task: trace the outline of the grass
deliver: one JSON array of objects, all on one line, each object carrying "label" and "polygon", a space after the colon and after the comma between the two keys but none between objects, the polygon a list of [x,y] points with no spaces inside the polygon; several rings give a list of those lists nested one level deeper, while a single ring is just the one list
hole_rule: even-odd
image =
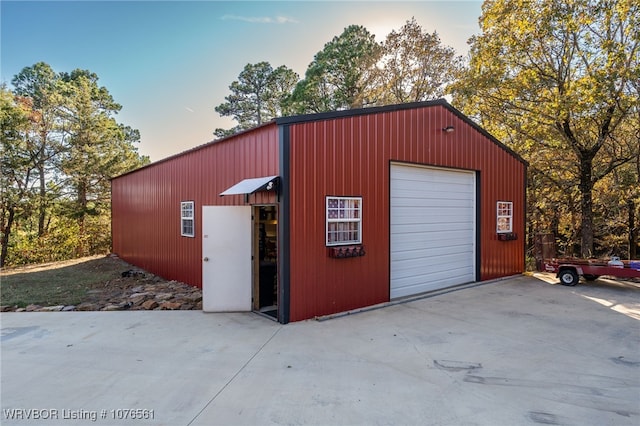
[{"label": "grass", "polygon": [[80,303],[86,295],[87,291],[109,280],[118,278],[123,270],[123,263],[120,259],[101,256],[97,257],[94,256],[70,261],[8,269],[0,272],[0,305],[24,307],[30,304],[45,306],[66,305],[75,305]]}]

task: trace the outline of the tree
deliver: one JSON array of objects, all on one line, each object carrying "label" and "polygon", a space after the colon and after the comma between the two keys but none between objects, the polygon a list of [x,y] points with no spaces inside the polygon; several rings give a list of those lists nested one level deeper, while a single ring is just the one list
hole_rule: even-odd
[{"label": "tree", "polygon": [[222,116],[230,116],[239,124],[231,129],[215,129],[214,134],[218,137],[225,137],[243,130],[247,130],[286,113],[286,107],[285,100],[290,94],[298,80],[298,75],[292,70],[283,65],[275,69],[267,62],[262,62],[255,64],[247,64],[239,75],[238,80],[232,82],[229,87],[231,94],[225,97],[226,102],[215,107],[215,111]]},{"label": "tree", "polygon": [[31,155],[31,159],[38,175],[38,236],[45,234],[47,208],[51,200],[51,194],[47,193],[47,180],[52,176],[50,168],[51,160],[57,156],[63,144],[63,134],[57,131],[62,127],[58,117],[63,100],[60,90],[60,78],[49,65],[43,62],[39,62],[30,67],[25,67],[13,78],[12,83],[15,89],[14,93],[19,96],[30,99],[32,107],[31,121],[32,125],[31,129],[25,136]]},{"label": "tree", "polygon": [[[2,263],[14,264],[58,260],[82,255],[103,253],[110,248],[110,178],[148,163],[148,158],[139,155],[135,146],[139,139],[138,131],[117,122],[114,115],[122,108],[113,99],[106,88],[98,86],[98,75],[85,70],[55,73],[48,64],[41,62],[24,69],[12,79],[15,90],[14,95],[3,87],[1,100],[2,136],[2,203],[1,207],[2,243]],[[37,231],[31,226],[37,222]]]},{"label": "tree", "polygon": [[297,84],[289,102],[293,111],[297,113],[307,113],[340,110],[362,107],[377,102],[378,71],[376,65],[382,54],[382,47],[375,41],[375,37],[364,26],[352,25],[344,29],[342,34],[333,38],[330,42],[326,43],[322,51],[318,52],[307,69],[304,79]]},{"label": "tree", "polygon": [[[638,257],[638,243],[640,208],[640,128],[640,107],[635,112],[635,119],[625,123],[626,127],[621,133],[626,136],[625,141],[620,141],[615,145],[607,145],[603,147],[604,153],[608,158],[614,157],[617,153],[606,152],[611,149],[620,149],[619,144],[630,143],[629,151],[635,152],[635,159],[615,169],[594,186],[594,216],[599,222],[596,227],[600,232],[595,235],[595,245],[605,247],[609,254],[623,256],[627,253],[630,260]],[[631,126],[635,125],[635,129]]]},{"label": "tree", "polygon": [[609,255],[615,255],[635,259],[638,255],[638,224],[637,219],[640,215],[640,180],[636,162],[630,162],[616,169],[609,175],[598,182],[594,196],[594,216],[599,223],[598,228],[600,232],[596,234],[594,245],[602,248]]},{"label": "tree", "polygon": [[98,216],[108,207],[110,190],[110,178],[116,175],[144,164],[147,160],[136,155],[136,150],[133,144],[139,141],[139,134],[118,124],[113,117],[122,107],[114,101],[106,88],[98,86],[98,76],[90,71],[77,69],[70,73],[61,73],[61,79],[65,84],[64,88],[65,96],[64,120],[66,124],[67,145],[59,157],[59,165],[64,177],[68,195],[75,201],[66,209],[66,214],[77,221],[79,235],[76,256],[88,255],[87,244],[91,236],[86,232],[86,220],[88,216]]},{"label": "tree", "polygon": [[11,233],[15,222],[23,211],[27,209],[30,202],[30,187],[34,170],[30,152],[26,142],[26,136],[29,126],[29,115],[30,105],[23,99],[16,98],[3,84],[0,88],[0,126],[1,130],[0,173],[0,230],[2,234],[1,240],[0,267],[5,265]]},{"label": "tree", "polygon": [[446,87],[454,81],[463,67],[464,58],[455,55],[455,50],[447,46],[443,46],[437,32],[430,34],[424,31],[413,17],[398,31],[394,30],[388,34],[383,45],[382,72],[380,73],[382,81],[382,96],[385,103],[402,103],[422,101],[444,97]]},{"label": "tree", "polygon": [[580,252],[585,258],[594,254],[594,189],[599,181],[637,156],[637,115],[639,100],[637,81],[640,76],[640,4],[633,0],[535,0],[498,0],[485,2],[480,20],[482,34],[471,39],[470,68],[454,88],[455,100],[469,115],[475,115],[490,132],[509,142],[531,162],[533,170],[552,182],[558,182],[567,203],[572,203],[575,193],[580,217]]}]

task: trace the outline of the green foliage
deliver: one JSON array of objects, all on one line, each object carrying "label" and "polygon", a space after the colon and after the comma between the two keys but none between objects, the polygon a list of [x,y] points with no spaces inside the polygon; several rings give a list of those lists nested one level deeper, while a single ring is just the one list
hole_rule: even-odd
[{"label": "green foliage", "polygon": [[[28,177],[27,182],[33,194],[38,220],[38,235],[42,236],[46,231],[46,223],[47,209],[53,200],[61,194],[51,192],[51,188],[58,188],[55,159],[64,148],[64,121],[60,119],[60,114],[63,109],[64,95],[60,76],[54,72],[50,66],[42,61],[30,67],[23,68],[12,80],[15,94],[30,104],[29,125],[22,138],[26,155],[30,158],[30,168],[33,172]],[[31,177],[34,182],[30,182]]]},{"label": "green foliage", "polygon": [[15,235],[6,263],[8,265],[21,265],[33,263],[41,263],[71,259],[75,257],[75,251],[80,237],[77,222],[71,219],[63,217],[58,218],[54,216],[49,227],[49,231],[43,235],[39,237],[34,233],[26,231],[20,230]]},{"label": "green foliage", "polygon": [[231,116],[238,122],[237,126],[229,130],[217,129],[213,133],[218,137],[225,137],[243,130],[252,128],[286,113],[286,101],[298,79],[298,74],[283,65],[275,69],[267,62],[261,62],[256,64],[247,64],[239,75],[238,80],[233,82],[229,87],[232,93],[225,98],[226,102],[215,107],[215,111],[222,116]]},{"label": "green foliage", "polygon": [[365,27],[357,25],[348,26],[343,32],[324,45],[323,49],[316,54],[306,70],[304,79],[298,81],[298,75],[283,65],[274,70],[268,62],[247,64],[237,80],[230,85],[231,94],[215,110],[222,116],[231,116],[238,124],[230,129],[215,129],[214,134],[219,138],[230,136],[240,131],[249,129],[275,117],[285,115],[332,111],[395,103],[400,103],[432,99],[443,96],[445,88],[459,72],[463,61],[461,57],[456,57],[452,48],[442,45],[437,33],[427,34],[412,18],[399,31],[389,34],[385,43],[377,43],[374,36]]},{"label": "green foliage", "polygon": [[640,133],[638,82],[640,74],[640,5],[634,0],[609,0],[605,1],[577,0],[562,2],[555,0],[504,0],[485,2],[481,19],[482,34],[471,39],[470,67],[461,80],[454,85],[454,101],[467,113],[477,118],[481,125],[523,155],[530,163],[531,234],[550,226],[554,228],[567,226],[566,230],[556,229],[567,238],[568,249],[572,251],[573,239],[579,236],[579,255],[588,256],[595,255],[594,234],[599,231],[594,205],[599,199],[599,182],[618,168],[639,157],[638,137]]},{"label": "green foliage", "polygon": [[15,223],[30,210],[33,202],[30,189],[30,175],[33,171],[30,152],[25,136],[29,125],[29,114],[30,104],[14,97],[3,84],[0,88],[0,114],[1,140],[0,163],[0,225],[2,249],[0,257],[0,266],[4,266],[8,248],[9,238]]},{"label": "green foliage", "polygon": [[398,31],[393,30],[387,37],[383,45],[383,57],[381,63],[380,73],[381,81],[379,101],[386,104],[414,102],[442,98],[448,85],[453,83],[463,68],[464,58],[455,55],[455,50],[447,46],[443,46],[437,32],[430,34],[424,31],[413,17]]},{"label": "green foliage", "polygon": [[148,163],[149,159],[138,154],[135,145],[139,140],[139,132],[117,122],[114,117],[121,107],[113,99],[106,88],[98,86],[98,75],[85,70],[75,70],[70,73],[55,73],[49,65],[41,62],[24,69],[12,79],[16,94],[2,88],[3,161],[2,219],[2,264],[10,265],[67,259],[80,256],[108,252],[110,244],[109,218],[110,206],[110,178]]},{"label": "green foliage", "polygon": [[56,208],[60,212],[52,212],[51,221],[45,234],[39,237],[27,226],[21,227],[13,236],[5,265],[12,266],[59,261],[76,258],[80,248],[91,255],[108,254],[111,246],[110,213],[101,209],[86,219],[83,232],[76,217],[70,217],[69,210],[65,211],[64,203],[57,203]]},{"label": "green foliage", "polygon": [[330,42],[326,43],[322,51],[318,52],[307,69],[304,79],[297,84],[290,100],[292,110],[299,113],[321,112],[348,109],[362,107],[371,103],[376,94],[376,80],[378,76],[376,65],[382,54],[382,48],[375,40],[375,36],[362,26],[352,25],[344,29],[342,34],[333,38]]}]

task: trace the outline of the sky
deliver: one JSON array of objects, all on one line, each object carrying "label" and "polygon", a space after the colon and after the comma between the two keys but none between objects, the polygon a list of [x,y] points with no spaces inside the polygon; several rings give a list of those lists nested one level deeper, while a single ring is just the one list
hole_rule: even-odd
[{"label": "sky", "polygon": [[294,70],[302,79],[309,64],[324,45],[350,25],[362,25],[381,42],[391,30],[398,30],[413,16],[426,33],[437,31],[443,45],[453,47],[459,55],[466,56],[468,52],[467,40],[478,32],[482,1],[211,1],[19,1],[1,0],[0,5],[0,81],[11,87],[11,79],[24,68],[45,61],[57,72],[69,72],[75,69],[85,69],[97,74],[100,82],[122,107],[116,118],[118,122],[139,130],[141,135],[138,151],[156,161],[213,140],[213,129],[234,127],[235,123],[230,117],[221,117],[213,110],[230,94],[229,86],[238,76],[246,64],[267,61],[275,68],[284,65]]}]

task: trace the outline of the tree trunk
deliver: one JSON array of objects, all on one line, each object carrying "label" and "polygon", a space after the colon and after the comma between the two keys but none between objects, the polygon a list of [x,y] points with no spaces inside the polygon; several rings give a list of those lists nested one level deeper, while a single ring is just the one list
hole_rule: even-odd
[{"label": "tree trunk", "polygon": [[581,214],[581,257],[586,258],[593,256],[593,247],[594,243],[593,228],[593,183],[592,178],[593,156],[583,154],[580,159],[580,181],[579,188],[581,195],[581,202],[580,206]]},{"label": "tree trunk", "polygon": [[45,160],[47,153],[48,133],[46,124],[43,117],[43,122],[41,123],[40,136],[40,144],[36,160],[36,168],[38,172],[39,186],[38,209],[38,237],[42,237],[45,233],[46,205],[46,200],[47,190],[46,185]]},{"label": "tree trunk", "polygon": [[37,168],[39,175],[39,196],[38,205],[38,237],[42,237],[45,232],[46,206],[46,183],[45,168],[42,159]]},{"label": "tree trunk", "polygon": [[553,215],[551,219],[551,223],[550,228],[552,234],[557,238],[560,233],[559,229],[560,219],[559,215],[558,208],[554,208],[553,211]]},{"label": "tree trunk", "polygon": [[86,255],[85,232],[85,223],[87,208],[87,185],[85,181],[81,180],[78,186],[78,193],[77,197],[78,209],[78,221],[79,230],[77,252],[77,256],[81,257]]},{"label": "tree trunk", "polygon": [[7,222],[3,229],[1,241],[0,266],[0,267],[4,267],[6,260],[8,252],[8,245],[12,226],[14,221],[15,215],[15,210],[13,207],[9,207],[8,210],[9,214],[7,220]]},{"label": "tree trunk", "polygon": [[636,206],[634,200],[630,199],[627,201],[628,213],[628,243],[629,259],[635,259],[637,255],[637,241],[638,231],[636,227],[635,218],[635,212]]}]

